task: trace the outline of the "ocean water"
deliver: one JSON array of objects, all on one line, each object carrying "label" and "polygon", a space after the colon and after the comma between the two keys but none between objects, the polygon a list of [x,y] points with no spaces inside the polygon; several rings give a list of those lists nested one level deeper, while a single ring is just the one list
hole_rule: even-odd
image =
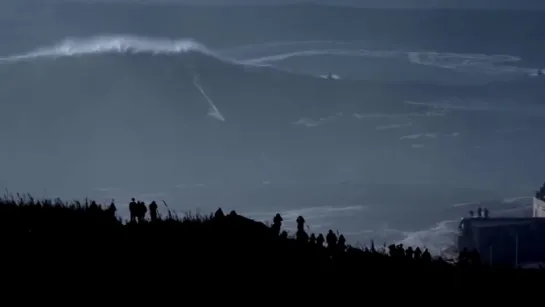
[{"label": "ocean water", "polygon": [[164,200],[173,211],[209,213],[219,207],[269,221],[277,211],[284,215],[286,227],[293,230],[298,214],[306,218],[310,231],[321,232],[333,229],[346,234],[351,244],[398,242],[427,247],[436,254],[452,245],[459,219],[476,206],[487,206],[493,215],[529,215],[531,196],[545,178],[541,167],[545,149],[544,78],[538,74],[544,66],[545,12],[535,11],[416,10],[370,10],[301,5],[276,7],[192,7],[169,4],[9,2],[0,7],[0,115],[0,186],[12,192],[31,192],[35,197],[92,198],[105,203],[115,198],[126,215],[128,198]]}]

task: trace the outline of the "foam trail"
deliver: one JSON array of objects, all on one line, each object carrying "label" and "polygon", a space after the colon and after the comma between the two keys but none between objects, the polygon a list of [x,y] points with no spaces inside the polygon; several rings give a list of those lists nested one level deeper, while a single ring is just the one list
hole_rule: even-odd
[{"label": "foam trail", "polygon": [[311,127],[316,127],[325,123],[333,121],[342,116],[342,112],[339,112],[334,115],[332,115],[325,117],[320,118],[316,120],[304,117],[294,122],[292,122],[292,124],[297,125],[303,125],[310,128]]},{"label": "foam trail", "polygon": [[421,65],[461,71],[471,71],[485,73],[513,73],[531,75],[536,74],[536,68],[519,67],[506,64],[522,61],[518,56],[491,54],[493,55],[481,54],[442,53],[431,51],[412,51],[388,50],[349,49],[308,49],[259,57],[251,59],[241,60],[240,62],[248,65],[262,65],[268,63],[282,61],[294,57],[325,56],[323,55],[338,56],[369,57],[380,58],[393,58],[403,60],[407,60],[411,63]]},{"label": "foam trail", "polygon": [[221,50],[222,52],[229,53],[234,53],[246,50],[250,50],[254,49],[261,50],[259,49],[266,50],[272,47],[287,46],[314,45],[318,44],[323,45],[331,45],[338,46],[342,45],[344,46],[348,45],[361,44],[366,43],[372,45],[374,42],[366,41],[342,41],[320,40],[309,40],[307,41],[277,41],[262,43],[243,45]]},{"label": "foam trail", "polygon": [[426,52],[408,52],[408,58],[411,63],[428,66],[433,66],[448,69],[454,69],[462,71],[479,71],[485,73],[517,73],[531,74],[535,72],[535,68],[525,68],[506,65],[506,63],[512,63],[521,61],[522,59],[518,56],[495,54],[496,55],[478,54],[441,53],[432,51]]},{"label": "foam trail", "polygon": [[193,79],[193,83],[203,96],[207,102],[209,106],[208,115],[217,119],[221,121],[225,121],[225,119],[213,102],[208,96],[204,90],[200,85],[198,82],[198,75],[195,75]]},{"label": "foam trail", "polygon": [[326,74],[327,75],[320,75],[320,78],[325,79],[339,80],[341,79],[339,75],[335,74],[333,74],[330,76]]},{"label": "foam trail", "polygon": [[448,251],[455,246],[455,240],[457,232],[457,228],[458,220],[446,220],[440,222],[428,229],[411,232],[404,232],[404,238],[395,243],[398,244],[403,244],[407,246],[419,247],[428,249],[432,255],[453,256],[448,254]]},{"label": "foam trail", "polygon": [[240,61],[245,64],[250,64],[254,65],[258,64],[262,64],[270,62],[275,62],[285,60],[289,58],[296,57],[303,57],[325,55],[344,56],[387,57],[391,57],[398,56],[403,53],[396,51],[385,51],[363,50],[353,50],[331,49],[327,49],[323,50],[307,50],[297,51],[286,53],[277,54],[250,59]]},{"label": "foam trail", "polygon": [[545,109],[542,105],[530,106],[525,106],[523,107],[517,106],[515,102],[503,105],[494,104],[483,100],[474,100],[460,99],[455,97],[450,99],[445,99],[432,102],[427,102],[405,101],[403,102],[406,104],[418,106],[424,106],[433,109],[443,111],[472,111],[479,112],[507,112],[527,115],[530,116],[537,116],[542,117],[545,113]]}]

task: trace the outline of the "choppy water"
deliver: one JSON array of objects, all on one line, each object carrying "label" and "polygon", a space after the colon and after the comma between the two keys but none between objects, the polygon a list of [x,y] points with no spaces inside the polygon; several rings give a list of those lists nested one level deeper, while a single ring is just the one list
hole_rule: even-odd
[{"label": "choppy water", "polygon": [[449,11],[376,11],[313,7],[256,8],[244,7],[223,9],[115,4],[72,4],[19,6],[2,27],[0,52],[0,140],[4,147],[0,154],[0,185],[12,191],[30,191],[37,196],[92,197],[100,201],[114,198],[124,203],[131,195],[145,200],[163,199],[179,211],[210,211],[221,205],[261,219],[270,219],[277,211],[283,212],[290,228],[298,214],[304,215],[313,231],[336,229],[349,235],[350,242],[394,241],[427,246],[436,252],[451,244],[458,219],[477,204],[486,204],[494,215],[528,214],[530,196],[544,178],[540,166],[545,149],[544,130],[543,78],[538,75],[545,47],[541,41],[545,30],[542,13],[530,12],[506,15],[501,12]]}]

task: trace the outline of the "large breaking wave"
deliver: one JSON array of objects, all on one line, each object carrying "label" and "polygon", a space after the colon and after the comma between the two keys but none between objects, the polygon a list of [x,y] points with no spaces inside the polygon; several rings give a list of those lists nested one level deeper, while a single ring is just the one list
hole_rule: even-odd
[{"label": "large breaking wave", "polygon": [[43,57],[48,58],[56,58],[64,56],[71,56],[88,55],[106,53],[138,53],[161,54],[177,54],[191,52],[192,51],[219,58],[220,56],[211,51],[203,45],[192,39],[185,39],[175,40],[152,38],[124,35],[110,35],[106,36],[98,36],[87,38],[68,38],[59,43],[49,47],[45,47],[26,53],[1,58],[4,61],[12,61],[29,60]]},{"label": "large breaking wave", "polygon": [[[9,62],[42,58],[56,58],[66,56],[76,56],[109,53],[147,53],[155,55],[162,54],[179,54],[197,52],[226,62],[250,65],[260,65],[272,63],[295,57],[303,57],[327,55],[334,56],[362,57],[377,58],[405,58],[411,63],[450,69],[476,71],[491,73],[506,73],[533,74],[541,68],[529,68],[516,66],[508,64],[521,61],[520,57],[509,55],[468,54],[452,53],[443,53],[432,51],[376,50],[358,48],[358,42],[312,41],[278,42],[241,46],[217,52],[212,51],[204,45],[191,38],[178,39],[154,38],[126,35],[104,35],[85,38],[68,38],[59,43],[52,46],[40,48],[30,52],[0,58],[1,61]],[[263,56],[236,59],[236,55],[247,53],[249,49],[253,52],[267,50],[281,46],[297,47],[295,51],[270,54]],[[230,54],[234,57],[228,57],[222,54]]]},{"label": "large breaking wave", "polygon": [[[179,39],[153,38],[125,35],[105,35],[85,38],[69,38],[57,44],[16,55],[0,57],[0,77],[4,82],[20,84],[15,87],[35,90],[56,88],[60,91],[70,92],[69,88],[79,88],[76,83],[85,84],[85,80],[100,78],[100,82],[134,87],[131,91],[138,91],[136,85],[112,79],[131,71],[131,76],[124,81],[146,82],[146,86],[160,87],[166,93],[176,91],[175,87],[193,88],[208,109],[207,114],[223,122],[227,118],[213,97],[226,97],[227,91],[242,87],[247,89],[283,87],[281,99],[275,92],[276,99],[275,107],[281,109],[288,104],[296,111],[291,115],[299,118],[310,114],[297,114],[304,109],[308,109],[310,104],[316,107],[327,107],[325,102],[293,98],[317,83],[327,88],[333,85],[312,79],[324,79],[326,71],[315,74],[285,67],[282,62],[294,58],[311,58],[319,56],[351,57],[405,60],[409,63],[464,72],[526,76],[536,74],[537,68],[517,67],[509,64],[520,60],[517,56],[501,55],[467,54],[364,49],[356,42],[313,41],[265,43],[215,51],[192,39]],[[385,92],[383,86],[394,86],[403,98],[398,100],[391,95],[380,100],[397,100],[396,105],[401,109],[403,100],[428,100],[435,95],[458,96],[461,89],[422,84],[412,87],[388,82],[354,85],[355,78],[345,78],[334,71],[333,75],[342,88],[336,90],[349,99],[336,98],[338,104],[354,105],[354,95],[361,94],[360,99],[365,99],[367,93]],[[503,99],[516,95],[521,89],[520,82],[503,87],[497,96]],[[487,87],[464,87],[465,92],[487,92]],[[383,110],[391,108],[391,103],[380,101]],[[328,110],[334,113],[341,111],[357,112],[355,108],[346,110]],[[264,105],[254,99],[252,105]],[[525,83],[524,87],[539,87]],[[373,101],[365,105],[378,106]],[[246,101],[245,109],[252,109]],[[180,96],[180,100],[192,100],[196,98],[186,99]],[[213,84],[210,89],[206,89],[208,84]],[[286,52],[287,46],[292,51]]]}]

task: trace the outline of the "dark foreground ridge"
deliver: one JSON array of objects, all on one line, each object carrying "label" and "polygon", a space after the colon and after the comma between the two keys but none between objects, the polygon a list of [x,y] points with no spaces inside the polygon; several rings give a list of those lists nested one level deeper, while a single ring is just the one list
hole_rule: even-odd
[{"label": "dark foreground ridge", "polygon": [[246,218],[233,211],[226,214],[219,208],[214,214],[206,215],[178,217],[170,212],[163,218],[155,212],[156,204],[147,206],[139,202],[130,203],[132,221],[123,222],[116,215],[116,205],[102,206],[92,202],[67,204],[61,201],[36,200],[28,196],[18,198],[6,197],[0,200],[0,235],[3,253],[3,260],[13,264],[24,263],[24,270],[50,270],[57,274],[77,271],[79,275],[88,271],[106,278],[123,273],[133,273],[138,275],[157,274],[244,274],[253,272],[257,277],[267,279],[289,275],[309,276],[314,275],[341,274],[364,280],[382,280],[392,285],[408,286],[414,283],[421,285],[440,283],[453,286],[469,283],[476,284],[483,282],[519,283],[521,277],[541,276],[543,271],[488,267],[481,264],[477,254],[467,254],[452,262],[433,257],[425,250],[397,245],[380,248],[373,247],[357,248],[347,244],[342,236],[331,231],[326,234],[308,234],[305,229],[303,216],[297,219],[297,233],[290,234],[282,229],[282,219],[281,215],[272,216],[269,225]]}]

